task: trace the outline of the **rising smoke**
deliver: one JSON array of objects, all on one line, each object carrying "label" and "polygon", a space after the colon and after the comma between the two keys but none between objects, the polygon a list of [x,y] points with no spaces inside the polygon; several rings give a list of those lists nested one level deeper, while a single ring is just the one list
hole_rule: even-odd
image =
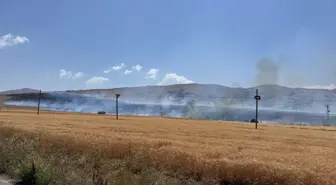
[{"label": "rising smoke", "polygon": [[307,62],[305,62],[305,65],[295,65],[288,62],[286,64],[282,61],[277,61],[273,59],[267,58],[263,58],[259,60],[256,64],[256,74],[253,85],[258,85],[275,84],[290,87],[298,87],[309,88],[314,86],[323,88],[323,86],[331,86],[331,84],[336,84],[336,81],[332,79],[336,79],[336,56],[326,55],[325,56],[307,59]]},{"label": "rising smoke", "polygon": [[[229,98],[222,98],[216,101],[219,103],[215,106],[203,105],[197,104],[196,99],[185,97],[185,105],[179,105],[167,102],[165,105],[160,104],[136,103],[130,101],[126,101],[122,99],[119,102],[119,114],[136,115],[158,116],[173,117],[181,117],[197,119],[227,120],[234,121],[242,121],[249,120],[254,117],[254,112],[247,108],[241,108],[239,98],[233,97]],[[115,113],[115,101],[109,98],[93,96],[85,96],[59,92],[60,93],[46,93],[41,100],[41,108],[43,109],[60,111],[81,112],[87,112],[96,113],[99,111],[103,111],[107,113]],[[272,109],[260,109],[260,119],[275,122],[283,122],[295,123],[299,122],[310,123],[319,123],[323,118],[325,114],[319,115],[312,113],[301,113]],[[32,106],[36,107],[37,103],[37,99],[36,96],[27,97],[25,96],[17,96],[16,98],[7,100],[6,99],[5,104]],[[336,117],[333,117],[334,121]]]},{"label": "rising smoke", "polygon": [[257,74],[255,80],[255,84],[257,85],[274,84],[278,84],[279,76],[279,71],[280,67],[279,67],[278,63],[270,59],[266,58],[263,58],[257,62],[256,66]]}]

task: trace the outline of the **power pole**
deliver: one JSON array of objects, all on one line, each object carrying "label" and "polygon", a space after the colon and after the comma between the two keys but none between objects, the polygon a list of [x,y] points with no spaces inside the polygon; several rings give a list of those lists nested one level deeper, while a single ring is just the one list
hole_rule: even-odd
[{"label": "power pole", "polygon": [[258,102],[261,98],[258,93],[258,89],[256,89],[256,94],[254,98],[255,98],[256,102],[256,108],[255,112],[256,110],[255,114],[256,118],[255,116],[255,129],[257,129],[258,121]]},{"label": "power pole", "polygon": [[120,96],[120,94],[115,94],[116,98],[116,120],[118,120],[118,99]]},{"label": "power pole", "polygon": [[163,115],[163,108],[161,103],[160,108],[160,116],[162,119]]},{"label": "power pole", "polygon": [[329,123],[330,115],[329,116],[330,112],[330,106],[331,105],[327,104],[325,105],[327,110],[326,111],[327,119],[327,123]]},{"label": "power pole", "polygon": [[37,115],[39,115],[40,109],[40,104],[41,94],[42,94],[40,89],[38,97],[38,104],[37,111]]}]

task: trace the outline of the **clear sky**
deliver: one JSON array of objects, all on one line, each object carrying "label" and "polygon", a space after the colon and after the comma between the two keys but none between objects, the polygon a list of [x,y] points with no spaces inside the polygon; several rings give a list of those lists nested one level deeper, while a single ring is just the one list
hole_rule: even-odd
[{"label": "clear sky", "polygon": [[180,83],[206,83],[230,86],[251,86],[264,83],[274,83],[290,86],[331,86],[336,83],[336,0],[330,0],[186,0],[101,0],[97,1],[79,0],[60,0],[54,1],[36,0],[32,1],[2,0],[0,4],[0,90],[29,87],[47,90],[81,89]]}]

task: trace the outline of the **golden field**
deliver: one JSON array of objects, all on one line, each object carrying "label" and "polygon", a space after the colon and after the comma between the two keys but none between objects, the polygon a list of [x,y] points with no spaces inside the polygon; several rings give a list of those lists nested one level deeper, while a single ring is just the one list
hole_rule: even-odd
[{"label": "golden field", "polygon": [[[59,113],[48,111],[41,111],[40,115],[36,115],[36,109],[6,107],[0,113],[0,128],[10,128],[22,130],[31,134],[43,134],[53,140],[61,140],[65,142],[72,142],[71,147],[80,147],[102,151],[107,158],[122,155],[129,150],[135,151],[142,155],[149,155],[152,165],[157,168],[172,169],[180,168],[202,178],[215,179],[219,180],[225,178],[238,178],[254,180],[260,184],[322,184],[336,184],[336,128],[330,127],[323,127],[283,125],[275,125],[259,124],[258,129],[254,129],[254,124],[219,121],[207,121],[150,117],[120,116],[120,120],[115,120],[115,116],[107,115],[68,113]],[[140,162],[144,158],[138,157]]]}]

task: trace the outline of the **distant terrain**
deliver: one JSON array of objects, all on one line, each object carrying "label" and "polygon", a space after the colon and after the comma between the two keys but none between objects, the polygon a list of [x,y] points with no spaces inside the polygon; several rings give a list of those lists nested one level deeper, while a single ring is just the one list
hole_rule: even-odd
[{"label": "distant terrain", "polygon": [[9,90],[0,92],[0,95],[14,94],[18,94],[31,93],[38,93],[39,91],[39,90],[28,88],[23,88],[21,89]]},{"label": "distant terrain", "polygon": [[[160,86],[127,87],[121,88],[103,89],[74,90],[51,92],[43,92],[41,98],[41,108],[52,110],[80,112],[90,112],[105,111],[109,113],[115,113],[115,93],[121,94],[120,99],[120,114],[143,115],[158,115],[162,114],[166,116],[177,117],[191,117],[197,119],[235,120],[240,121],[248,120],[254,117],[255,101],[254,96],[258,88],[260,97],[259,106],[261,112],[260,117],[265,120],[273,122],[320,123],[326,121],[326,104],[330,104],[330,121],[336,122],[336,117],[332,110],[336,105],[336,90],[313,89],[297,88],[290,88],[277,85],[264,85],[248,88],[236,88],[210,84],[176,84],[178,85]],[[11,91],[1,92],[2,96],[6,98],[5,103],[12,105],[31,106],[37,106],[38,94],[39,90],[25,88]]]},{"label": "distant terrain", "polygon": [[[336,105],[336,90],[313,89],[297,88],[290,88],[277,85],[264,85],[248,88],[236,88],[219,85],[205,84],[176,84],[178,85],[160,86],[125,87],[123,88],[101,89],[75,90],[64,91],[73,94],[98,96],[106,98],[114,98],[115,94],[117,93],[121,94],[120,100],[151,103],[158,103],[166,101],[174,103],[184,103],[188,100],[193,99],[199,103],[220,103],[228,105],[241,105],[252,106],[256,103],[253,98],[255,94],[255,90],[257,87],[262,98],[260,102],[260,107],[293,110],[310,110],[315,111],[324,110],[325,104]],[[40,90],[26,88],[24,89],[0,92],[0,94],[15,94],[36,93]]]},{"label": "distant terrain", "polygon": [[178,84],[180,85],[160,86],[130,87],[128,88],[100,89],[66,91],[71,93],[82,94],[101,95],[107,97],[113,97],[115,93],[120,93],[122,99],[126,100],[143,101],[162,101],[167,100],[177,102],[187,99],[194,99],[198,102],[202,102],[206,103],[220,100],[222,102],[226,104],[243,104],[244,102],[250,105],[254,105],[254,99],[255,91],[258,87],[262,99],[259,105],[266,107],[275,107],[281,109],[290,109],[294,110],[301,109],[315,109],[324,108],[324,104],[330,104],[332,105],[336,103],[336,90],[313,89],[295,88],[291,88],[275,85],[265,85],[248,88],[236,88],[218,85],[204,84]]}]

